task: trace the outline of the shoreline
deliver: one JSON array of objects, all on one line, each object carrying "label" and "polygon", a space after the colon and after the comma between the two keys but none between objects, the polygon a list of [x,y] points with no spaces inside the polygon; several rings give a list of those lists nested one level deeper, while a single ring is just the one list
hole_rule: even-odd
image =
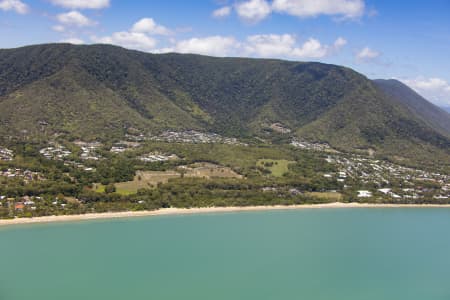
[{"label": "shoreline", "polygon": [[0,219],[0,227],[5,226],[28,224],[52,223],[63,222],[69,222],[95,220],[110,219],[132,218],[137,217],[163,216],[168,215],[187,215],[196,214],[219,213],[235,212],[258,211],[269,211],[290,210],[309,209],[332,208],[450,208],[450,204],[384,204],[362,203],[352,203],[332,202],[334,203],[314,204],[293,205],[283,206],[285,205],[264,206],[227,207],[220,207],[182,208],[166,208],[150,211],[133,211],[117,212],[95,213],[91,213],[75,215],[45,216],[30,218]]}]

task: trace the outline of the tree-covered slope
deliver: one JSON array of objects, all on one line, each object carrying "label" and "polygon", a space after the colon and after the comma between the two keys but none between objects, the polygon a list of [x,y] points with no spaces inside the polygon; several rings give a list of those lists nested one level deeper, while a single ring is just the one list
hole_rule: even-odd
[{"label": "tree-covered slope", "polygon": [[435,129],[448,136],[450,136],[450,119],[448,113],[442,109],[434,105],[428,101],[404,84],[397,80],[374,80],[375,84],[387,94],[394,101],[407,107],[410,112]]},{"label": "tree-covered slope", "polygon": [[110,139],[119,137],[132,127],[145,133],[165,129],[195,129],[237,136],[267,136],[269,125],[280,122],[300,138],[326,142],[341,149],[373,149],[381,153],[401,155],[399,150],[410,156],[437,153],[439,157],[447,157],[450,142],[444,131],[449,121],[447,116],[439,129],[432,114],[420,114],[416,105],[398,100],[404,95],[398,95],[348,68],[326,64],[240,58],[217,58],[194,55],[168,54],[159,55],[144,53],[107,45],[77,46],[65,44],[52,44],[0,50],[0,132],[3,136],[26,135],[43,138],[55,133],[63,133],[73,137]]}]

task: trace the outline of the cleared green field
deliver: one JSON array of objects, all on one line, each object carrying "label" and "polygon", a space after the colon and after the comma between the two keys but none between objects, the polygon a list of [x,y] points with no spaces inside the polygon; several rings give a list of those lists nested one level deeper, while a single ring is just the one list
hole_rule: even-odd
[{"label": "cleared green field", "polygon": [[282,176],[290,170],[288,168],[289,164],[293,163],[295,162],[286,160],[282,159],[280,160],[266,159],[261,159],[257,161],[257,166],[262,167],[270,171],[272,176],[278,177]]},{"label": "cleared green field", "polygon": [[[159,183],[167,183],[169,179],[174,178],[181,177],[180,173],[173,171],[137,171],[136,175],[132,181],[116,183],[114,185],[116,189],[116,193],[123,195],[129,195],[137,193],[138,190],[144,188],[151,188],[155,187]],[[103,185],[98,183],[94,184],[93,191],[100,193],[104,193],[106,187]]]},{"label": "cleared green field", "polygon": [[95,192],[100,193],[104,193],[105,191],[106,186],[101,184],[94,184],[93,189]]},{"label": "cleared green field", "polygon": [[208,163],[202,162],[204,163],[197,163],[193,164],[186,168],[184,168],[186,177],[212,178],[237,178],[242,179],[243,177],[242,175],[238,174],[228,167],[224,167],[219,165]]},{"label": "cleared green field", "polygon": [[133,181],[117,183],[115,185],[117,193],[124,195],[128,195],[136,193],[139,189],[146,188],[150,188],[154,187],[159,183],[166,183],[169,179],[174,178],[180,177],[180,173],[173,171],[138,171],[135,176]]}]

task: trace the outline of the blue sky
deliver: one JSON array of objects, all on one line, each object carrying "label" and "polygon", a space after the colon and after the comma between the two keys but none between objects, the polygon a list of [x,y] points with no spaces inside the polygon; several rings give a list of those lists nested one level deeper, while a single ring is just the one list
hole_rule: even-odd
[{"label": "blue sky", "polygon": [[176,52],[223,56],[267,57],[301,61],[317,61],[348,66],[372,78],[398,78],[438,105],[450,107],[450,0],[414,0],[404,1],[382,0],[159,0],[144,1],[126,0],[0,0],[0,48],[11,48],[25,45],[52,42],[91,43],[109,43],[153,53]]}]

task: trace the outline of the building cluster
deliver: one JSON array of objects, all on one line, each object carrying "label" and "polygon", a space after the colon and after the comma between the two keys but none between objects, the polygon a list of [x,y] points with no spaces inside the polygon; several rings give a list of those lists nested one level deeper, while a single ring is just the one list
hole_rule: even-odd
[{"label": "building cluster", "polygon": [[[53,160],[63,161],[64,165],[74,167],[81,169],[85,171],[95,171],[95,169],[91,167],[88,167],[81,163],[76,161],[70,160],[69,157],[73,153],[65,147],[56,143],[52,143],[51,146],[44,148],[40,150],[40,154],[44,156],[45,158]],[[98,160],[101,158],[100,155],[96,154],[95,151],[100,146],[95,143],[74,142],[81,147],[82,151],[80,158],[86,160]]]},{"label": "building cluster", "polygon": [[56,160],[63,160],[72,154],[67,148],[63,146],[56,143],[52,143],[51,146],[44,148],[40,150],[40,154],[47,158],[47,159]]},{"label": "building cluster", "polygon": [[221,135],[213,133],[204,133],[193,130],[179,132],[175,131],[165,131],[159,135],[150,137],[150,140],[157,141],[169,142],[174,143],[195,143],[199,144],[206,143],[216,143],[234,145],[246,145],[240,142],[235,138],[223,137]]},{"label": "building cluster", "polygon": [[5,170],[0,170],[0,175],[1,177],[5,177],[10,179],[14,179],[16,178],[24,180],[27,183],[33,181],[38,181],[43,180],[45,179],[43,175],[41,173],[28,170],[24,170],[19,168],[9,168]]},{"label": "building cluster", "polygon": [[287,127],[280,123],[274,123],[269,126],[273,131],[280,133],[285,134],[291,133],[291,129]]},{"label": "building cluster", "polygon": [[7,198],[7,197],[3,195],[1,196],[0,197],[0,207],[5,207],[12,208],[16,211],[22,211],[26,208],[30,209],[31,210],[36,210],[35,201],[35,200],[39,199],[40,201],[41,197],[35,197],[25,196],[20,199],[21,200],[17,202],[15,198]]},{"label": "building cluster", "polygon": [[138,158],[140,161],[147,162],[160,162],[179,159],[179,157],[177,155],[173,154],[165,154],[157,152],[153,152],[151,153],[145,154],[141,156]]},{"label": "building cluster", "polygon": [[348,155],[332,154],[327,157],[327,161],[338,165],[341,171],[336,174],[327,174],[333,177],[337,177],[338,181],[345,182],[349,178],[359,181],[362,185],[377,187],[376,189],[370,190],[358,190],[358,197],[365,198],[379,196],[384,198],[414,200],[428,197],[432,197],[436,199],[450,199],[450,176],[443,174],[426,171],[402,166],[386,161],[373,159],[357,155]]},{"label": "building cluster", "polygon": [[119,142],[114,144],[110,150],[110,152],[118,154],[118,153],[122,153],[126,151],[138,148],[141,144],[139,142],[129,141],[121,141]]},{"label": "building cluster", "polygon": [[3,147],[0,147],[0,161],[9,161],[13,160],[14,156],[14,152],[13,151]]},{"label": "building cluster", "polygon": [[103,157],[97,153],[98,149],[102,147],[103,145],[99,142],[89,142],[78,141],[74,142],[74,144],[81,148],[82,153],[80,154],[80,158],[84,160],[94,160],[96,161],[101,159]]},{"label": "building cluster", "polygon": [[71,160],[65,160],[63,164],[66,166],[74,167],[80,169],[85,170],[83,171],[91,172],[96,171],[96,169],[92,167],[89,167],[79,162]]},{"label": "building cluster", "polygon": [[[9,198],[3,195],[0,195],[0,207],[4,207],[13,208],[17,212],[22,212],[25,210],[35,210],[40,207],[46,204],[43,197],[37,196],[26,196],[15,198]],[[51,201],[51,205],[56,208],[60,208],[64,209],[67,205],[67,200],[55,199]],[[79,201],[77,198],[72,201]]]},{"label": "building cluster", "polygon": [[304,150],[323,151],[329,151],[333,150],[330,146],[330,145],[323,143],[314,143],[305,141],[301,141],[296,139],[293,139],[290,144],[291,145],[297,148],[303,149]]},{"label": "building cluster", "polygon": [[125,135],[125,139],[128,141],[138,142],[142,142],[146,140],[147,138],[144,134],[140,133],[135,133],[137,134],[127,134]]}]

